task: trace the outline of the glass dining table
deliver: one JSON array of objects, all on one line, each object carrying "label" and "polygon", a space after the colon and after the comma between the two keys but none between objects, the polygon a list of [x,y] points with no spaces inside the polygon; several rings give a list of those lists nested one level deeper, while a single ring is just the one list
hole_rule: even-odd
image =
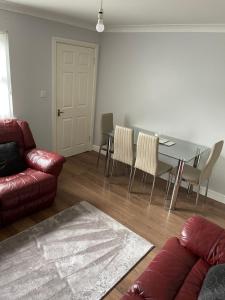
[{"label": "glass dining table", "polygon": [[[182,177],[183,170],[184,164],[189,163],[193,161],[193,167],[197,167],[200,159],[200,156],[209,149],[208,147],[183,140],[168,136],[163,135],[159,135],[159,154],[172,159],[176,162],[177,166],[177,170],[173,189],[171,199],[170,198],[169,210],[175,210],[176,206],[176,202],[179,188]],[[112,144],[114,136],[114,131],[106,133],[108,139],[107,152],[107,156],[105,172],[105,176],[109,176],[110,160],[112,149]],[[156,135],[156,133],[148,130],[137,127],[131,127],[134,131],[134,144],[138,143],[137,142],[139,131],[150,135]]]}]

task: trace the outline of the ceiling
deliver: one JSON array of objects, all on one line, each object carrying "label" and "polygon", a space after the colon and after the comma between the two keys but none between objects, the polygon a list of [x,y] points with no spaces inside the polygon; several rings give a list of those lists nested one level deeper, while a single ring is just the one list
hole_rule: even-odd
[{"label": "ceiling", "polygon": [[[114,29],[130,28],[152,26],[191,25],[202,26],[216,26],[225,24],[225,0],[103,0],[104,20],[106,27],[110,32]],[[73,23],[90,29],[94,29],[96,22],[98,9],[100,5],[100,0],[14,0],[0,0],[0,4],[4,5],[9,8],[22,11],[29,14],[43,15],[43,17],[56,18],[67,21],[72,24]]]}]

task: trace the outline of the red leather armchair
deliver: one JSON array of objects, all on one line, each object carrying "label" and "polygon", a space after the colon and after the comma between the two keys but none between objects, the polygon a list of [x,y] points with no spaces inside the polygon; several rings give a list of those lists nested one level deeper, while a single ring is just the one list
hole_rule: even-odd
[{"label": "red leather armchair", "polygon": [[19,146],[20,151],[27,165],[27,169],[22,172],[15,175],[4,177],[0,177],[0,225],[4,225],[12,222],[19,218],[41,209],[45,208],[51,205],[55,198],[57,186],[57,178],[61,170],[65,160],[64,157],[54,153],[36,149],[36,146],[27,121],[14,120],[0,120],[0,143],[15,141]]},{"label": "red leather armchair", "polygon": [[158,300],[192,300],[197,299],[207,272],[212,265],[221,264],[225,263],[225,230],[218,226],[201,217],[191,217],[184,225],[183,229],[179,238],[174,237],[168,240],[160,252],[153,260],[144,272],[136,281],[127,293],[123,296],[122,300],[141,300],[145,299]]}]

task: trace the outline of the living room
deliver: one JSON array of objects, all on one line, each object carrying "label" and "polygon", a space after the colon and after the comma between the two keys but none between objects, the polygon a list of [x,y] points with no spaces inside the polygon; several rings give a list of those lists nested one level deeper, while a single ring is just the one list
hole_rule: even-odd
[{"label": "living room", "polygon": [[[1,97],[0,116],[0,245],[2,270],[0,299],[128,299],[218,299],[225,298],[225,285],[218,280],[209,288],[210,275],[219,265],[218,278],[223,278],[224,263],[225,193],[224,175],[225,151],[223,145],[225,123],[223,113],[225,89],[225,5],[222,0],[193,1],[113,0],[57,1],[12,0],[0,2],[0,93]],[[18,157],[9,167],[13,155]]]}]

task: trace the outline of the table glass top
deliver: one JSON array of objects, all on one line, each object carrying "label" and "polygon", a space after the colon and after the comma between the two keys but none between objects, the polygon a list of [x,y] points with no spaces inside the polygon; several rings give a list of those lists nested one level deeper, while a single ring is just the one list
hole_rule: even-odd
[{"label": "table glass top", "polygon": [[[159,137],[160,141],[164,142],[164,141],[168,140],[168,142],[172,142],[176,143],[170,146],[169,146],[165,144],[159,144],[159,153],[168,157],[178,160],[183,160],[186,162],[188,162],[194,159],[197,155],[201,155],[202,153],[206,151],[210,149],[209,148],[205,146],[197,144],[187,141],[163,135],[159,135]],[[152,131],[151,131],[136,127],[132,127],[134,130],[134,142],[136,145],[139,132],[142,132],[150,135],[154,135],[156,134]],[[114,136],[114,132],[111,132],[107,134],[112,137]]]}]

